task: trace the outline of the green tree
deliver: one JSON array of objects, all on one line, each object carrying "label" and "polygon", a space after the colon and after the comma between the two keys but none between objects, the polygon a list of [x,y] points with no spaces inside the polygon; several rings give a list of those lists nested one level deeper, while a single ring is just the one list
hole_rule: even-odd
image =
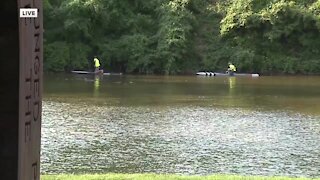
[{"label": "green tree", "polygon": [[175,74],[202,70],[225,71],[228,60],[234,62],[240,71],[246,72],[273,73],[319,73],[320,41],[320,0],[215,0],[134,0],[44,0],[44,19],[45,71],[69,71],[73,69],[92,69],[92,55],[98,55],[104,68],[108,71],[118,71],[130,73],[165,74]]}]

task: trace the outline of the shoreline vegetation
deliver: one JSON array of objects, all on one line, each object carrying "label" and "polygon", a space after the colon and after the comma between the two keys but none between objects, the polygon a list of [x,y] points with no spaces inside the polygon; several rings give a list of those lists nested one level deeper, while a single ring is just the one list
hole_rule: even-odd
[{"label": "shoreline vegetation", "polygon": [[41,175],[41,180],[320,180],[320,178],[308,178],[278,177],[274,177],[254,176],[249,176],[227,175],[221,175],[199,176],[190,176],[170,175],[148,174],[116,174],[110,173],[112,174],[100,174],[72,175]]},{"label": "shoreline vegetation", "polygon": [[93,67],[93,56],[97,55],[102,64],[102,68],[109,72],[121,72],[127,74],[188,74],[199,71],[211,71],[220,72],[225,70],[229,61],[235,64],[239,72],[266,74],[320,74],[320,0],[236,0],[138,0],[104,1],[44,0],[44,25],[45,29],[44,38],[44,71],[49,72],[69,72],[73,70],[87,70]]}]

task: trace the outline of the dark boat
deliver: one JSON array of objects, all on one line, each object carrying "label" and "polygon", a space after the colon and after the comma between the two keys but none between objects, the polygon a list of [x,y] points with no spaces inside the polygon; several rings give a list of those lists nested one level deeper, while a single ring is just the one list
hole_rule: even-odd
[{"label": "dark boat", "polygon": [[104,71],[102,70],[100,70],[96,72],[84,71],[71,71],[71,73],[80,74],[86,74],[101,75],[122,75],[122,73],[104,73]]}]

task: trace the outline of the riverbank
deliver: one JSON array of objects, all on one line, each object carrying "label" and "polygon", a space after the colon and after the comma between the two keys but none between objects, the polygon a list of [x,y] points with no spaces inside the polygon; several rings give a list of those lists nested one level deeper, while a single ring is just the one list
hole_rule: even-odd
[{"label": "riverbank", "polygon": [[[226,175],[222,175],[200,176],[190,176],[168,175],[146,174],[97,174],[95,175],[43,175],[41,176],[41,180],[112,180],[166,180],[311,180],[312,178],[299,178],[279,177],[268,177],[250,176],[246,176]],[[312,179],[315,180],[320,180],[320,178],[314,178]]]}]

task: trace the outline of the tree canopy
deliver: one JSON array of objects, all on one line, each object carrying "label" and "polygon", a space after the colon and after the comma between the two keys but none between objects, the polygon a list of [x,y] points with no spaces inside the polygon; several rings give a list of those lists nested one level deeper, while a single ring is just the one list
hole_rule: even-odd
[{"label": "tree canopy", "polygon": [[223,71],[228,61],[234,62],[240,71],[246,72],[275,73],[287,73],[291,74],[300,73],[320,73],[320,0],[181,0],[76,0],[44,0],[45,54],[45,70],[57,72],[75,69],[87,69],[92,68],[92,56],[97,55],[102,63],[102,67],[108,71],[119,71],[129,73],[142,73],[171,74],[186,73],[201,70]]}]

